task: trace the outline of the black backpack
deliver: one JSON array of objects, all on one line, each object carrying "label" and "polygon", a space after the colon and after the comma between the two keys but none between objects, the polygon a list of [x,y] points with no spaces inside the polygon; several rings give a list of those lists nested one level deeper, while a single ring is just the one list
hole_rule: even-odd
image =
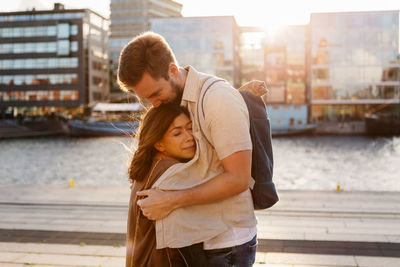
[{"label": "black backpack", "polygon": [[[251,190],[252,197],[255,210],[264,209],[268,208],[274,205],[279,199],[275,186],[272,180],[273,174],[273,158],[270,123],[265,105],[261,97],[253,95],[251,92],[245,91],[239,91],[241,94],[245,102],[248,109],[250,122],[250,134],[252,142],[252,159],[251,174],[255,181],[254,187]],[[198,115],[200,130],[212,147],[212,145],[202,128],[204,121],[203,99],[205,94],[214,83],[224,80],[213,77],[209,77],[203,84],[198,103]]]}]

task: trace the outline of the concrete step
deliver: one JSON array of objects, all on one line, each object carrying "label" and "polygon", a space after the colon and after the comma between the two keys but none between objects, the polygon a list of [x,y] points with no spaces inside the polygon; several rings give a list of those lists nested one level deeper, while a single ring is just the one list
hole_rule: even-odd
[{"label": "concrete step", "polygon": [[[27,243],[8,243],[0,242],[0,265],[3,266],[17,267],[30,265],[39,266],[65,266],[116,267],[124,266],[125,262],[125,247],[100,246],[84,245],[43,244]],[[395,267],[400,266],[400,258],[386,257],[335,255],[307,254],[295,253],[279,253],[271,252],[267,253],[257,252],[255,267],[259,266],[272,267],[299,267],[312,266],[361,267]]]}]

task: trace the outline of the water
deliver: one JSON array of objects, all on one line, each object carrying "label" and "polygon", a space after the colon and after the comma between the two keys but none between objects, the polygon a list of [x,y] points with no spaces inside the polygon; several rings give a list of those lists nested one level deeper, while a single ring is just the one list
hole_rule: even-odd
[{"label": "water", "polygon": [[[273,144],[275,161],[274,178],[276,184],[279,189],[319,190],[335,190],[338,184],[343,190],[380,191],[400,191],[400,138],[334,137],[297,137],[293,138],[273,138]],[[128,185],[127,176],[127,168],[131,154],[127,148],[131,147],[131,139],[124,137],[86,138],[60,138],[18,139],[0,141],[0,184],[68,184],[68,179],[74,179],[76,185]]]},{"label": "water", "polygon": [[274,178],[279,188],[286,189],[317,190],[335,190],[338,184],[343,190],[380,191],[400,191],[400,138],[335,137],[300,137],[288,139],[275,139],[273,142],[275,162],[275,171]]}]

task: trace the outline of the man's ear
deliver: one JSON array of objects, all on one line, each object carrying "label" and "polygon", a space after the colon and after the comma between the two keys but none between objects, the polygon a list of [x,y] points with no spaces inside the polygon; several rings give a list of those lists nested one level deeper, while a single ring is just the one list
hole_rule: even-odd
[{"label": "man's ear", "polygon": [[154,147],[155,149],[160,152],[164,152],[165,150],[165,148],[162,142],[160,141],[156,143],[155,142]]},{"label": "man's ear", "polygon": [[174,63],[170,63],[169,66],[168,70],[170,75],[176,77],[180,76],[179,75],[179,67]]}]

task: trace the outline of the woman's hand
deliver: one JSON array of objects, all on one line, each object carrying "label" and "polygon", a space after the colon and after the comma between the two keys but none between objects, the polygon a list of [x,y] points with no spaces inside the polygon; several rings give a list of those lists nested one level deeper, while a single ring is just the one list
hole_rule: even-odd
[{"label": "woman's hand", "polygon": [[243,90],[248,91],[255,95],[256,96],[262,96],[269,92],[268,91],[266,83],[263,81],[255,80],[251,80],[253,81],[248,82],[240,87],[239,90]]},{"label": "woman's hand", "polygon": [[156,189],[148,189],[150,190],[145,190],[137,192],[137,196],[144,197],[144,198],[137,201],[137,205],[141,208],[143,215],[150,220],[158,220],[162,219],[175,209],[173,198],[174,192],[170,191],[164,191]]}]

